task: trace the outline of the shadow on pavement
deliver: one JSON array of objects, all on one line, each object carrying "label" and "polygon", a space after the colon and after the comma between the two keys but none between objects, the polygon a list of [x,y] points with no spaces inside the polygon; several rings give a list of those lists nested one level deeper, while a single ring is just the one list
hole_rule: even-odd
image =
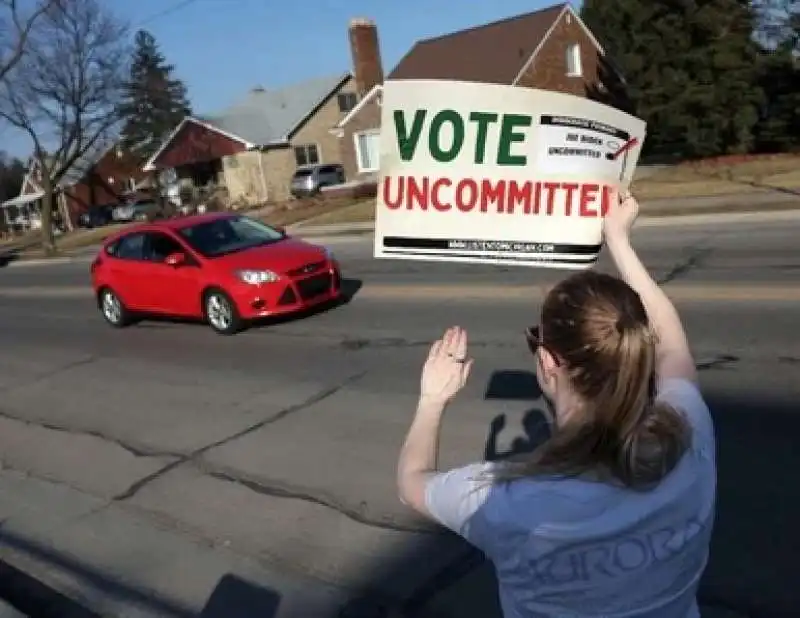
[{"label": "shadow on pavement", "polygon": [[278,613],[281,599],[280,595],[273,591],[246,581],[238,576],[228,574],[222,577],[198,618],[274,618]]},{"label": "shadow on pavement", "polygon": [[[720,393],[706,392],[717,429],[719,478],[717,515],[710,559],[699,593],[703,618],[795,618],[800,604],[800,590],[796,576],[796,551],[800,544],[800,483],[796,482],[800,464],[800,450],[794,445],[800,432],[800,415],[795,401],[762,398],[734,399]],[[445,532],[434,533],[419,550],[383,556],[382,565],[366,574],[344,608],[333,608],[318,618],[501,618],[493,572],[480,553]],[[166,616],[189,617],[194,615],[186,608],[139,591],[64,556],[0,530],[0,545],[73,574],[75,578]],[[273,618],[280,606],[280,595],[230,575],[221,579],[199,618]],[[94,618],[92,614],[52,595],[47,599],[30,584],[17,584],[13,570],[1,569],[0,593],[31,616],[46,618]],[[489,458],[500,458],[528,450],[546,436],[546,416],[532,407],[520,428],[504,427],[500,416],[490,423],[484,454]],[[507,385],[532,383],[520,372],[502,372],[491,381],[506,386],[498,392],[523,398],[522,391]],[[446,548],[455,558],[432,577],[421,583],[419,574]],[[500,431],[517,433],[507,452],[499,452],[497,442]],[[463,550],[453,555],[453,543]],[[389,596],[387,590],[406,591]]]},{"label": "shadow on pavement", "polygon": [[[71,578],[111,596],[116,600],[135,605],[149,613],[177,618],[276,618],[282,597],[277,592],[245,580],[231,573],[222,577],[211,594],[204,608],[197,614],[189,608],[144,591],[101,573],[91,567],[52,550],[8,532],[0,530],[0,548],[13,550],[46,565],[69,573]],[[0,561],[0,598],[30,618],[100,618],[101,614],[89,610],[75,601],[5,562]]]},{"label": "shadow on pavement", "polygon": [[[800,596],[795,567],[800,538],[800,486],[796,473],[800,468],[800,450],[794,445],[800,432],[800,411],[794,401],[761,398],[735,399],[720,393],[707,392],[706,396],[715,419],[718,445],[718,506],[710,559],[700,587],[699,598],[703,618],[797,618]],[[388,609],[371,613],[342,613],[342,618],[369,616],[389,616],[444,618],[502,618],[497,599],[493,569],[479,554],[465,549],[465,558],[445,569],[438,579],[418,588],[405,599],[393,604],[394,614]],[[488,459],[497,459],[528,451],[546,436],[546,415],[534,408],[525,415],[522,426],[506,452],[498,452],[497,440],[506,420],[497,416],[490,425],[484,455]],[[388,557],[383,569],[372,574],[365,586],[379,588],[381,583],[424,564],[439,552],[438,542],[433,538],[428,547],[413,554]]]}]

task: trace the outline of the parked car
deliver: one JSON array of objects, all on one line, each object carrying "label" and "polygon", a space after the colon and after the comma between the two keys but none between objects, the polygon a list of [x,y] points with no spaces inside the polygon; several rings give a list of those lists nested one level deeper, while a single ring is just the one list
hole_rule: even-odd
[{"label": "parked car", "polygon": [[293,196],[297,198],[316,194],[324,187],[337,185],[345,182],[345,175],[343,166],[339,164],[316,164],[298,168],[295,172],[290,183],[290,191]]},{"label": "parked car", "polygon": [[215,332],[228,335],[238,332],[254,319],[297,312],[339,298],[341,294],[340,267],[327,248],[289,237],[285,232],[248,217],[231,213],[213,213],[137,225],[116,234],[105,241],[91,266],[92,284],[99,308],[105,320],[114,327],[123,327],[147,315],[164,315],[205,320]]},{"label": "parked car", "polygon": [[114,222],[151,221],[162,217],[162,210],[159,204],[153,200],[141,200],[136,202],[130,202],[122,203],[113,208],[112,213],[112,218]]},{"label": "parked car", "polygon": [[97,227],[101,227],[109,224],[113,221],[112,214],[112,206],[104,205],[106,206],[92,206],[78,217],[78,226],[89,229]]}]

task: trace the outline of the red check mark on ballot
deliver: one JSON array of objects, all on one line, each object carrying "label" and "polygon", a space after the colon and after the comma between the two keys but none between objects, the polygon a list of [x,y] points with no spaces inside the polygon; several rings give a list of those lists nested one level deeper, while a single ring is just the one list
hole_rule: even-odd
[{"label": "red check mark on ballot", "polygon": [[613,160],[618,158],[627,151],[634,147],[638,144],[638,139],[634,137],[622,145],[612,156]]}]

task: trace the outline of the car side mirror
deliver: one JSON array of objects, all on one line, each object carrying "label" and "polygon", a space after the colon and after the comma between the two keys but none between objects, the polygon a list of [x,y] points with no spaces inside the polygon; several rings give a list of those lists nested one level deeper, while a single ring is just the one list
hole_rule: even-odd
[{"label": "car side mirror", "polygon": [[178,267],[183,265],[186,263],[187,259],[185,254],[181,252],[176,252],[167,256],[165,260],[165,264],[174,267]]}]

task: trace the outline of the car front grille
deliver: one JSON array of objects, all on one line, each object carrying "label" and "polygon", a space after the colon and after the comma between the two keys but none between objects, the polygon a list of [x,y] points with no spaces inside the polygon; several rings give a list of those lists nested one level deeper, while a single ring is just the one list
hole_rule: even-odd
[{"label": "car front grille", "polygon": [[303,300],[308,300],[324,294],[330,291],[332,282],[332,276],[328,273],[323,274],[310,277],[295,282],[300,295]]},{"label": "car front grille", "polygon": [[299,268],[291,270],[287,273],[290,277],[294,277],[303,276],[315,273],[321,270],[325,267],[326,263],[325,261],[316,262],[307,264]]}]

